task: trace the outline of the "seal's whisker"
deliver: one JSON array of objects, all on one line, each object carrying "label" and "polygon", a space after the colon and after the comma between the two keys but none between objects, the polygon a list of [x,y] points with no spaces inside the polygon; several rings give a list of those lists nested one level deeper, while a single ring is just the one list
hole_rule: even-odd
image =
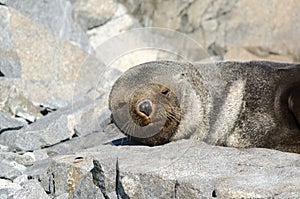
[{"label": "seal's whisker", "polygon": [[138,125],[133,122],[132,123],[130,131],[132,132],[130,132],[132,136],[133,134],[134,136],[134,132],[135,133],[138,126]]},{"label": "seal's whisker", "polygon": [[178,117],[175,113],[169,112],[159,112],[158,117],[161,119],[168,119],[172,121],[180,122],[179,118]]},{"label": "seal's whisker", "polygon": [[136,124],[129,120],[130,121],[126,122],[126,128],[124,130],[125,134],[130,135],[130,136],[134,134],[135,130],[134,132]]},{"label": "seal's whisker", "polygon": [[158,117],[160,119],[165,119],[166,120],[167,119],[167,115],[163,112],[159,112]]},{"label": "seal's whisker", "polygon": [[126,129],[129,122],[128,120],[127,122],[126,122],[122,125],[120,129],[125,132],[125,128]]},{"label": "seal's whisker", "polygon": [[137,124],[133,123],[133,127],[132,134],[136,132],[139,126]]},{"label": "seal's whisker", "polygon": [[178,117],[178,116],[171,112],[169,113],[167,113],[167,118],[168,118],[177,122],[179,122],[180,121]]}]

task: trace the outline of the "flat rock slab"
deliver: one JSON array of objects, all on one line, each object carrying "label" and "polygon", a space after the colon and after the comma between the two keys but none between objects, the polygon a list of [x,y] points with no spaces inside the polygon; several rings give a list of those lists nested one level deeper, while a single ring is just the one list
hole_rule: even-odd
[{"label": "flat rock slab", "polygon": [[22,122],[16,119],[10,117],[5,114],[0,112],[0,134],[5,131],[8,130],[16,130],[21,128],[26,125]]},{"label": "flat rock slab", "polygon": [[82,109],[92,101],[88,98],[83,98],[83,99],[60,110],[50,114],[38,120],[32,124],[23,129],[19,131],[9,131],[5,132],[0,135],[0,142],[1,144],[10,146],[13,149],[19,150],[30,151],[39,149],[59,143],[64,140],[71,139],[75,134],[75,129],[74,131],[76,125],[75,114],[79,114],[83,112]]},{"label": "flat rock slab", "polygon": [[10,25],[10,13],[8,8],[0,5],[0,30],[1,34],[0,43],[0,77],[3,76],[10,78],[16,78],[21,77],[21,66],[19,58],[13,43],[12,37],[12,33]]},{"label": "flat rock slab", "polygon": [[[123,146],[101,145],[73,155],[64,155],[45,160],[34,165],[27,170],[26,174],[40,180],[45,190],[55,196],[66,193],[73,194],[86,189],[86,183],[81,183],[82,180],[93,182],[105,196],[115,192],[114,196],[137,198],[197,198],[201,197],[232,198],[245,198],[290,197],[295,198],[300,197],[300,155],[265,149],[240,149],[212,146],[199,142],[193,142],[189,140],[182,140],[162,146],[155,147],[135,146]],[[53,187],[55,183],[55,194]]]},{"label": "flat rock slab", "polygon": [[30,180],[23,182],[19,184],[18,183],[14,183],[8,180],[0,179],[0,197],[3,199],[9,199],[7,198],[14,199],[32,199],[41,198],[46,199],[50,198],[43,189],[40,185],[38,181],[34,180]]},{"label": "flat rock slab", "polygon": [[21,2],[17,1],[7,1],[6,3],[9,7],[13,8],[27,17],[32,21],[41,25],[45,28],[50,31],[56,36],[62,39],[74,42],[78,45],[83,49],[87,51],[91,51],[88,39],[86,35],[80,28],[72,19],[72,6],[70,2],[65,0],[43,1],[26,0]]}]

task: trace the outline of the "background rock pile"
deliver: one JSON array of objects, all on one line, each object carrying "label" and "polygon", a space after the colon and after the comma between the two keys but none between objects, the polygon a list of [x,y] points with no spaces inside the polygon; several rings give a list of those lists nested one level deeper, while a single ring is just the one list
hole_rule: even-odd
[{"label": "background rock pile", "polygon": [[[136,0],[129,1],[97,0],[58,0],[46,1],[26,0],[18,1],[0,0],[0,198],[157,198],[197,198],[201,196],[214,198],[243,197],[256,197],[295,198],[300,197],[300,155],[265,149],[237,149],[211,146],[189,140],[184,140],[157,147],[150,147],[135,145],[127,140],[110,121],[110,113],[107,105],[108,93],[114,81],[124,70],[133,65],[147,61],[167,58],[180,59],[176,56],[147,49],[140,52],[131,52],[129,57],[113,54],[118,52],[118,37],[114,37],[127,30],[151,26],[167,27],[185,33],[203,46],[209,55],[221,60],[235,59],[240,60],[265,59],[288,62],[300,62],[300,12],[300,3],[293,1],[256,1],[252,0],[220,1],[205,1],[189,0],[185,1],[157,0],[144,2]],[[194,48],[183,49],[193,56],[194,62],[198,58]],[[152,45],[149,41],[134,35],[133,40],[144,41],[143,46]],[[170,44],[169,49],[177,50],[176,45]],[[168,41],[168,36],[161,36],[162,41]]]}]

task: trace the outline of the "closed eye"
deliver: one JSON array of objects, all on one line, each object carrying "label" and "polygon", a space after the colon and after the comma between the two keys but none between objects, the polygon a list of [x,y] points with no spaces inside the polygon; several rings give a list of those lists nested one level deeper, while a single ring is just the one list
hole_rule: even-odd
[{"label": "closed eye", "polygon": [[164,88],[161,90],[161,94],[166,95],[168,94],[170,90],[168,88]]},{"label": "closed eye", "polygon": [[126,104],[126,102],[122,102],[118,104],[118,108],[123,108]]}]

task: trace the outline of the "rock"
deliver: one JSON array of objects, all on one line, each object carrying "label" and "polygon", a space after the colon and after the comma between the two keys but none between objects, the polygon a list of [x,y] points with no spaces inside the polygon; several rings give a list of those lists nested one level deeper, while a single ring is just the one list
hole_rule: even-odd
[{"label": "rock", "polygon": [[[12,33],[12,37],[20,59],[22,67],[22,79],[39,80],[47,81],[64,80],[65,83],[76,78],[76,72],[83,62],[87,54],[79,48],[65,41],[59,39],[46,29],[39,25],[34,23],[13,9],[10,9],[11,15],[10,25]],[[19,5],[27,5],[23,3]]]},{"label": "rock", "polygon": [[[75,93],[74,87],[74,83],[66,83],[60,80],[54,82],[42,81],[25,80],[19,79],[0,78],[0,85],[1,83],[0,92],[1,90],[0,97],[0,108],[3,112],[7,113],[8,109],[15,110],[15,109],[7,105],[9,95],[14,95],[15,99],[13,98],[10,99],[11,103],[16,105],[19,104],[26,110],[31,110],[33,105],[38,113],[41,117],[40,111],[44,109],[42,108],[38,107],[44,103],[49,106],[49,103],[45,103],[49,100],[51,101],[51,98],[61,99],[67,101],[72,98]],[[19,98],[23,99],[23,102],[18,102]],[[83,93],[88,91],[77,90]],[[17,97],[17,94],[21,96]],[[11,110],[9,113],[11,114]]]},{"label": "rock", "polygon": [[19,199],[32,199],[41,198],[46,199],[50,198],[46,193],[37,180],[29,180],[29,181],[21,183],[22,189],[17,190],[12,196],[12,198]]},{"label": "rock", "polygon": [[93,182],[92,174],[90,173],[89,173],[82,177],[78,183],[75,188],[75,191],[72,198],[75,199],[88,198],[103,199],[108,197],[104,197],[103,193],[101,191]]},{"label": "rock", "polygon": [[15,86],[2,84],[1,88],[0,89],[0,111],[1,111],[12,116],[16,116],[24,119],[24,121],[33,122],[37,119],[42,116],[38,107],[35,106],[31,101],[27,99],[21,91]]},{"label": "rock", "polygon": [[26,175],[21,175],[17,177],[12,181],[15,183],[20,184],[26,182],[28,182],[28,176]]},{"label": "rock", "polygon": [[32,164],[37,160],[32,152],[27,152],[23,154],[21,154],[10,152],[0,152],[0,157],[1,159],[5,159],[9,161],[14,161],[19,164],[26,166],[34,165]]},{"label": "rock", "polygon": [[76,137],[70,140],[60,143],[56,145],[45,148],[41,150],[38,150],[34,151],[35,156],[37,160],[41,160],[58,155],[69,154],[77,153],[85,149],[89,148],[93,148],[98,146],[101,145],[109,144],[112,140],[120,140],[124,137],[122,133],[120,132],[118,128],[113,125],[109,125],[104,131],[105,132],[96,132],[88,134],[82,137]]},{"label": "rock", "polygon": [[208,55],[202,47],[198,45],[198,43],[182,34],[173,30],[158,28],[137,28],[139,29],[134,29],[123,32],[114,37],[110,38],[97,47],[96,52],[96,56],[104,63],[119,70],[124,71],[135,65],[155,60],[162,60],[197,61],[209,58]]},{"label": "rock", "polygon": [[73,115],[77,111],[79,111],[92,101],[87,98],[77,102],[77,103],[48,115],[38,120],[34,123],[25,128],[20,131],[11,131],[5,132],[0,135],[0,141],[1,143],[9,145],[12,149],[28,151],[39,149],[56,144],[64,140],[71,139],[75,134],[75,128],[76,122]]},{"label": "rock", "polygon": [[8,152],[9,151],[9,147],[7,146],[1,145],[0,143],[0,152]]},{"label": "rock", "polygon": [[67,193],[63,193],[65,194],[61,194],[60,196],[55,197],[55,199],[69,199],[69,194]]},{"label": "rock", "polygon": [[[9,131],[3,132],[0,136],[0,143],[9,146],[11,150],[19,150],[30,151],[48,147],[50,152],[52,150],[60,153],[64,153],[73,152],[88,147],[92,147],[105,142],[117,134],[108,135],[101,133],[104,130],[110,121],[110,112],[107,107],[107,97],[94,101],[87,97],[82,99],[78,98],[77,101],[70,105],[52,113],[48,114],[30,125],[18,131]],[[51,147],[51,146],[68,140],[72,140],[74,136],[85,137],[79,140],[79,138],[56,147]],[[92,133],[94,135],[87,136]],[[94,133],[100,133],[99,135]],[[41,157],[45,157],[43,154]]]},{"label": "rock", "polygon": [[117,35],[124,31],[134,28],[140,27],[139,23],[132,17],[130,15],[126,14],[126,9],[121,5],[119,5],[117,10],[115,13],[114,17],[109,21],[103,25],[99,27],[88,30],[87,33],[89,37],[91,45],[92,45],[93,49],[95,49],[104,42],[111,38],[112,37]]},{"label": "rock", "polygon": [[86,1],[81,0],[79,1],[74,1],[73,4],[74,8],[73,9],[73,13],[74,19],[84,30],[88,30],[97,27],[101,26],[107,22],[114,16],[116,11],[117,11],[118,5],[115,1],[111,0],[91,0],[87,3]]},{"label": "rock", "polygon": [[[103,145],[72,155],[65,155],[52,157],[52,163],[48,161],[34,165],[26,171],[26,174],[41,180],[43,188],[52,187],[48,183],[54,181],[59,188],[59,195],[68,192],[67,186],[75,188],[69,194],[77,194],[85,188],[85,183],[90,185],[91,181],[90,171],[93,175],[94,183],[104,195],[114,192],[122,197],[126,195],[130,198],[160,198],[173,197],[184,198],[214,197],[227,198],[256,197],[260,198],[275,197],[280,194],[289,197],[299,197],[300,177],[300,155],[265,149],[238,149],[212,146],[199,142],[193,142],[189,140],[183,140],[162,146],[153,147],[137,146],[119,146]],[[91,188],[94,194],[99,193],[96,188]],[[67,185],[65,180],[67,176],[71,184]]]},{"label": "rock", "polygon": [[14,44],[12,38],[12,32],[10,26],[10,13],[8,8],[0,5],[0,30],[1,34],[0,43],[0,77],[3,76],[11,78],[17,78],[21,77],[21,66],[19,58],[17,53],[14,47]]},{"label": "rock", "polygon": [[90,157],[87,159],[80,157],[74,157],[72,165],[66,164],[63,159],[56,162],[52,160],[51,161],[47,160],[43,162],[39,162],[31,167],[30,166],[26,172],[26,174],[34,178],[39,180],[42,186],[46,191],[48,193],[53,197],[59,196],[68,192],[72,197],[75,191],[75,188],[78,182],[92,167],[92,160]]},{"label": "rock", "polygon": [[5,199],[12,198],[12,197],[15,193],[16,192],[21,189],[23,188],[19,185],[19,184],[11,182],[10,180],[2,179],[0,179],[0,198]]},{"label": "rock", "polygon": [[[28,18],[18,12],[14,8],[22,9],[28,5],[22,5],[15,2],[10,2],[7,10],[10,20],[7,22],[10,29],[11,41],[14,45],[14,49],[22,67],[22,79],[14,79],[0,78],[1,89],[5,89],[2,93],[8,93],[12,91],[8,88],[12,85],[23,92],[25,97],[36,105],[40,105],[53,96],[57,99],[68,100],[79,94],[86,93],[96,88],[96,83],[103,83],[103,88],[98,86],[97,97],[104,94],[98,92],[104,89],[110,89],[109,85],[111,85],[114,79],[112,76],[113,70],[107,70],[108,68],[92,56],[67,41],[58,38],[42,26],[33,22]],[[18,114],[24,117],[28,116],[22,109]],[[30,10],[27,14],[30,14],[41,11]],[[105,79],[98,79],[105,71]],[[23,4],[30,4],[34,1],[27,1]],[[28,120],[34,119],[29,116]],[[39,5],[44,8],[44,5]],[[36,3],[33,7],[37,6]]]},{"label": "rock", "polygon": [[65,0],[43,1],[37,2],[33,0],[26,0],[21,2],[15,1],[9,1],[5,4],[13,8],[27,17],[34,22],[42,26],[53,34],[57,37],[64,40],[70,41],[75,44],[79,46],[87,52],[91,52],[91,50],[87,36],[73,20],[72,17],[72,8],[71,3]]},{"label": "rock", "polygon": [[[137,0],[129,1],[119,0],[118,2],[122,3],[134,17],[138,19],[141,24],[146,27],[160,27],[169,28],[183,32],[194,39],[213,55],[225,56],[226,60],[245,60],[262,59],[266,60],[283,61],[287,60],[295,62],[299,62],[299,41],[298,37],[300,30],[300,26],[298,22],[300,2],[295,2],[288,4],[274,0],[270,1],[260,1],[258,4],[256,0],[246,1],[242,0],[232,1],[220,1],[216,2],[212,1],[183,1],[174,3],[170,0],[154,0],[143,2]],[[255,50],[242,55],[239,51],[246,51],[249,47]],[[233,48],[239,48],[235,53],[229,50]],[[254,52],[263,49],[263,55]]]},{"label": "rock", "polygon": [[3,113],[0,112],[0,134],[5,131],[10,130],[17,130],[23,127],[24,125],[25,127],[25,123],[22,122],[18,120],[12,118]]},{"label": "rock", "polygon": [[53,96],[49,98],[40,104],[40,106],[44,108],[45,110],[50,112],[52,111],[56,111],[58,109],[65,107],[70,104],[70,102],[66,100],[59,98],[53,97]]},{"label": "rock", "polygon": [[110,111],[107,107],[107,100],[100,99],[102,100],[97,100],[87,106],[86,106],[84,110],[73,115],[76,123],[75,129],[78,136],[81,137],[85,136],[91,133],[100,132],[105,128],[110,121],[110,116],[111,112]]},{"label": "rock", "polygon": [[16,178],[18,176],[22,175],[26,168],[24,165],[18,164],[18,163],[14,161],[10,161],[2,158],[0,158],[0,178],[10,179],[12,180]]}]

